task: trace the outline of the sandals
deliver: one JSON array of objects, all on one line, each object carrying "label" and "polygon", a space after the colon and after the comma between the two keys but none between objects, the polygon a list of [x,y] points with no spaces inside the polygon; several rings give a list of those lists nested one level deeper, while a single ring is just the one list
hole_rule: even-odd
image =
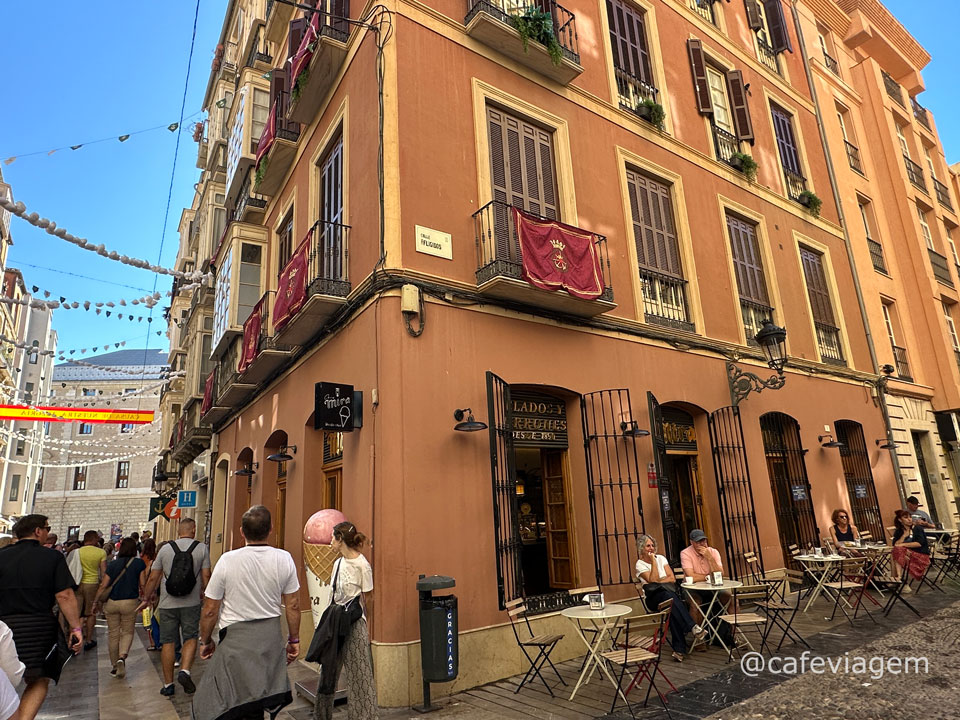
[{"label": "sandals", "polygon": [[672,655],[673,660],[677,662],[683,662],[684,658],[685,657],[681,654],[677,652],[673,652]]}]

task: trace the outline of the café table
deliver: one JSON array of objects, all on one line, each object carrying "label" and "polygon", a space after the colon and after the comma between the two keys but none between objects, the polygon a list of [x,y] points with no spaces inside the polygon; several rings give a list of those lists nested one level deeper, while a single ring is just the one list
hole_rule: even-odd
[{"label": "caf\u00e9 table", "polygon": [[711,614],[714,606],[717,602],[721,591],[731,591],[743,586],[743,582],[725,578],[721,584],[715,584],[704,581],[692,583],[683,583],[682,586],[695,603],[699,604],[700,598],[690,592],[692,590],[711,593],[711,598],[705,611],[702,626],[707,630],[706,643],[711,644],[714,640],[718,640],[724,649],[729,651],[719,634],[720,626],[720,621],[711,619]]},{"label": "caf\u00e9 table", "polygon": [[[601,609],[591,609],[589,605],[582,605],[566,608],[561,611],[562,615],[570,620],[588,651],[588,656],[577,682],[570,696],[571,701],[582,685],[589,680],[598,665],[603,671],[626,704],[626,700],[619,688],[619,684],[605,664],[599,654],[603,642],[609,631],[616,626],[618,618],[629,614],[634,611],[630,606],[619,604],[607,604]],[[582,631],[581,624],[584,620],[589,621],[596,631],[592,644]]]},{"label": "caf\u00e9 table", "polygon": [[806,573],[815,581],[815,586],[811,591],[803,612],[808,612],[810,606],[824,591],[824,585],[833,574],[837,564],[841,563],[846,558],[838,554],[828,555],[802,554],[793,557],[802,564]]},{"label": "caf\u00e9 table", "polygon": [[957,531],[950,529],[922,528],[927,536],[934,541],[933,543],[936,549],[942,549],[943,542],[947,540]]}]

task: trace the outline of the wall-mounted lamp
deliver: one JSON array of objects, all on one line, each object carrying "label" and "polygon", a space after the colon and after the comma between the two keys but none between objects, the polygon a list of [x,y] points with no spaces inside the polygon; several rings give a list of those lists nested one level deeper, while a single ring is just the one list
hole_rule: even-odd
[{"label": "wall-mounted lamp", "polygon": [[255,471],[259,466],[259,462],[251,462],[246,464],[245,464],[243,468],[234,471],[234,475],[238,476],[251,477],[255,475]]},{"label": "wall-mounted lamp", "polygon": [[648,430],[639,428],[636,420],[632,420],[628,421],[621,421],[620,426],[621,433],[625,437],[645,437],[651,435]]},{"label": "wall-mounted lamp", "polygon": [[824,435],[818,435],[818,441],[823,448],[840,448],[845,447],[845,444],[834,439],[832,432]]},{"label": "wall-mounted lamp", "polygon": [[292,460],[293,456],[286,451],[290,450],[295,456],[297,449],[296,445],[284,445],[279,448],[279,452],[269,455],[266,459],[273,462],[284,462]]},{"label": "wall-mounted lamp", "polygon": [[783,368],[787,363],[787,356],[785,346],[786,329],[773,324],[772,320],[766,319],[754,338],[763,352],[768,366],[777,373],[765,380],[753,373],[744,372],[732,362],[727,362],[726,366],[732,403],[735,407],[752,392],[761,392],[765,389],[777,390],[784,386]]},{"label": "wall-mounted lamp", "polygon": [[897,448],[897,444],[893,441],[888,439],[878,439],[875,441],[878,448],[888,450]]},{"label": "wall-mounted lamp", "polygon": [[454,417],[457,422],[453,430],[464,432],[473,432],[487,429],[488,425],[475,419],[470,408],[458,409],[454,412]]}]

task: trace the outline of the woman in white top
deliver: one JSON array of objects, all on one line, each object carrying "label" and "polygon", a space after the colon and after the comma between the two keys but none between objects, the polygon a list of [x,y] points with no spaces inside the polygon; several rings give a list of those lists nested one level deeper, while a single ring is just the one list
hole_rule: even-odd
[{"label": "woman in white top", "polygon": [[0,720],[16,720],[20,717],[19,708],[19,698],[15,688],[20,684],[25,668],[24,664],[19,660],[11,631],[6,624],[0,621]]},{"label": "woman in white top", "polygon": [[636,539],[639,556],[636,566],[638,580],[643,584],[644,602],[649,612],[655,612],[661,603],[672,599],[673,603],[669,620],[669,644],[673,650],[672,658],[680,663],[688,650],[686,635],[692,631],[696,639],[704,634],[704,630],[693,621],[685,604],[674,590],[676,578],[665,556],[656,553],[657,543],[651,536],[641,535]]},{"label": "woman in white top", "polygon": [[[373,591],[373,582],[371,566],[361,551],[367,538],[350,522],[341,522],[334,527],[331,547],[341,555],[334,563],[331,578],[333,585],[333,602],[346,607],[352,602],[359,602],[364,609],[363,616],[353,623],[340,655],[340,665],[338,672],[346,670],[347,710],[348,720],[371,720],[378,717],[378,711],[369,636],[366,619],[364,594]],[[331,720],[333,711],[333,695],[323,695],[318,693],[314,713],[315,720]]]}]

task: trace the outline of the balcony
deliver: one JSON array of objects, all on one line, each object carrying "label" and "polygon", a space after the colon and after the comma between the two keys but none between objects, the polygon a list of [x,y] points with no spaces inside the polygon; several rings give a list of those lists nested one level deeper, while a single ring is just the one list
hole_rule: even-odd
[{"label": "balcony", "polygon": [[246,81],[235,99],[229,115],[232,121],[227,147],[225,194],[225,206],[229,208],[237,206],[240,188],[247,180],[248,170],[253,166],[259,141],[264,129],[270,102],[267,80],[259,77]]},{"label": "balcony", "polygon": [[908,177],[911,183],[918,189],[928,194],[928,192],[923,174],[922,169],[919,165],[911,160],[907,155],[903,156]]},{"label": "balcony", "polygon": [[846,365],[841,346],[839,329],[829,324],[815,321],[815,327],[818,347],[821,357],[823,363],[835,365]]},{"label": "balcony", "polygon": [[[245,67],[255,68],[255,70],[268,71],[272,69],[273,58],[269,53],[269,47],[265,37],[263,25],[259,25],[251,34],[251,39],[250,46],[247,53]],[[237,81],[239,83],[239,75]]]},{"label": "balcony", "polygon": [[690,332],[695,332],[695,326],[690,320],[685,296],[686,280],[645,268],[641,267],[639,271],[642,289],[644,322]]},{"label": "balcony", "polygon": [[203,423],[200,417],[201,404],[197,398],[188,400],[175,431],[175,439],[172,449],[171,455],[174,460],[184,465],[190,463],[200,454],[209,448],[212,432],[211,427],[207,424]]},{"label": "balcony", "polygon": [[[267,291],[254,308],[244,327],[242,348],[255,347],[255,354],[241,373],[243,383],[256,386],[265,380],[285,362],[290,355],[290,351],[278,349],[276,345],[274,329],[271,318],[271,311],[276,295],[276,291]],[[259,322],[253,321],[259,316]]]},{"label": "balcony", "polygon": [[784,176],[787,195],[793,201],[800,202],[802,193],[807,189],[805,178],[798,173],[784,167]]},{"label": "balcony", "polygon": [[824,64],[835,76],[840,77],[840,69],[838,61],[834,58],[824,51],[823,56]]},{"label": "balcony", "polygon": [[523,279],[522,255],[510,204],[499,201],[490,201],[473,215],[478,256],[477,284],[479,292],[495,297],[580,316],[595,316],[616,307],[609,281],[610,273],[605,237],[597,234],[595,244],[599,255],[604,291],[599,298],[592,300],[578,298],[563,290],[541,290]]},{"label": "balcony", "polygon": [[292,20],[296,9],[293,4],[271,0],[267,0],[266,11],[265,37],[268,43],[285,45],[289,29],[289,24]]},{"label": "balcony", "polygon": [[220,80],[234,82],[238,74],[237,55],[238,57],[238,47],[236,43],[232,42],[228,42],[224,45],[218,46],[212,64],[212,72],[216,75],[213,85],[216,85]]},{"label": "balcony", "polygon": [[[307,125],[313,121],[330,90],[346,56],[349,25],[338,17],[314,13],[299,48],[291,61],[291,74],[292,92],[287,115],[288,119]],[[335,15],[349,17],[349,0],[342,0],[342,8],[336,8],[337,2],[333,2]]]},{"label": "balcony", "polygon": [[757,35],[758,58],[763,65],[779,75],[781,72],[778,54],[774,51],[773,47]]},{"label": "balcony", "polygon": [[950,197],[948,187],[935,178],[933,178],[933,182],[936,196],[939,203],[944,207],[952,211],[953,208]]},{"label": "balcony", "polygon": [[913,382],[913,379],[908,362],[905,348],[892,345],[896,368],[898,378],[907,382]]},{"label": "balcony", "polygon": [[873,266],[876,271],[887,274],[887,270],[885,264],[885,260],[882,245],[874,240],[867,238],[867,242]]},{"label": "balcony", "polygon": [[689,0],[689,5],[691,9],[709,23],[716,25],[716,22],[713,11],[713,4],[714,0]]},{"label": "balcony", "polygon": [[932,131],[927,110],[917,102],[915,98],[911,97],[910,101],[911,103],[913,114],[918,123],[929,131]]},{"label": "balcony", "polygon": [[249,168],[238,195],[235,207],[227,213],[227,225],[234,220],[258,225],[262,219],[267,205],[267,199],[259,193],[254,191],[252,187],[253,181],[253,169]]},{"label": "balcony", "polygon": [[714,145],[717,159],[730,165],[733,166],[733,156],[740,151],[740,143],[736,136],[729,132],[711,123]]},{"label": "balcony", "polygon": [[938,282],[952,288],[954,285],[950,273],[947,258],[933,250],[928,248],[928,253],[934,276]]},{"label": "balcony", "polygon": [[864,175],[859,151],[858,147],[845,140],[844,143],[850,168],[859,174]]},{"label": "balcony", "polygon": [[198,143],[198,151],[196,165],[197,169],[205,169],[207,165],[209,153],[209,144],[208,140],[204,135]]},{"label": "balcony", "polygon": [[289,102],[289,93],[283,89],[277,93],[271,106],[269,118],[259,142],[257,154],[255,190],[271,197],[277,193],[295,155],[300,132],[300,124],[286,119]]},{"label": "balcony", "polygon": [[652,120],[644,101],[658,102],[658,88],[615,66],[615,73],[618,90],[618,99],[620,107],[631,112],[648,121]]},{"label": "balcony", "polygon": [[288,263],[295,261],[298,252],[305,252],[307,272],[304,278],[304,299],[302,307],[294,313],[276,333],[275,342],[276,347],[291,347],[304,344],[316,335],[329,317],[342,308],[351,290],[348,271],[349,259],[349,236],[350,226],[319,220],[309,231]]},{"label": "balcony", "polygon": [[773,321],[774,313],[773,308],[765,304],[744,298],[740,298],[741,313],[744,327],[746,340],[748,345],[758,346],[755,337],[767,320]]},{"label": "balcony", "polygon": [[[8,210],[0,208],[0,237],[7,239],[10,237],[10,228],[12,213]],[[13,200],[12,190],[8,184],[0,182],[0,197],[12,204]]]},{"label": "balcony", "polygon": [[[562,84],[567,84],[584,72],[580,62],[575,15],[552,0],[468,0],[468,12],[464,21],[467,34],[531,69]],[[551,17],[556,43],[553,53],[543,44],[530,38],[525,44],[514,24],[518,18],[535,11],[544,12]]]},{"label": "balcony", "polygon": [[894,78],[884,71],[881,71],[886,92],[888,96],[904,108],[906,107],[903,96],[903,92],[901,87]]},{"label": "balcony", "polygon": [[239,374],[238,367],[243,345],[242,337],[237,336],[231,341],[224,355],[216,366],[216,377],[213,390],[213,407],[225,407],[231,409],[244,403],[256,389],[256,385],[250,383]]}]

